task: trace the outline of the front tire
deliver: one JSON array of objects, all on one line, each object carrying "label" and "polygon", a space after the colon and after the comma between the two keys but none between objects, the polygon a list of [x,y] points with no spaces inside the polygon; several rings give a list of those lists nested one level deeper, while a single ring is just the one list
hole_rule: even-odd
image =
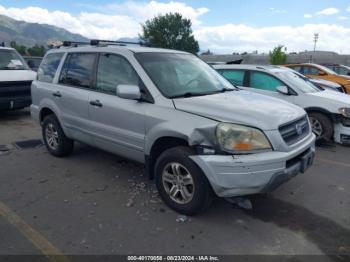
[{"label": "front tire", "polygon": [[333,124],[329,117],[321,113],[315,112],[311,112],[310,114],[309,112],[309,117],[313,133],[316,135],[316,140],[319,141],[323,140],[327,141],[331,141],[332,140],[333,132]]},{"label": "front tire", "polygon": [[57,157],[63,157],[68,155],[72,152],[74,144],[73,140],[69,139],[64,133],[56,116],[52,115],[47,115],[44,119],[42,126],[42,134],[45,146],[49,152],[53,155]]},{"label": "front tire", "polygon": [[188,157],[195,154],[189,147],[180,147],[170,148],[162,153],[156,162],[155,169],[155,173],[156,185],[160,195],[163,200],[169,207],[182,214],[189,215],[194,215],[203,211],[209,207],[213,199],[213,194],[212,189],[205,175],[199,167]]}]

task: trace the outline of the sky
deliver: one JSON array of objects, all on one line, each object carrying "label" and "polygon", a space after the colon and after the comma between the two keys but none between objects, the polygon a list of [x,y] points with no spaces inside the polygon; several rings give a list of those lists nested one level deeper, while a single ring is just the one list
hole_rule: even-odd
[{"label": "sky", "polygon": [[172,12],[179,12],[185,17],[191,19],[193,32],[203,51],[209,49],[216,54],[227,54],[235,52],[251,52],[256,50],[260,53],[267,52],[277,45],[283,45],[287,48],[287,52],[296,52],[313,49],[313,41],[314,33],[318,33],[317,50],[333,51],[343,54],[350,54],[350,0],[295,0],[291,1],[271,0],[204,0],[200,1],[196,0],[163,1],[159,0],[150,1],[124,0],[119,1],[115,0],[61,0],[57,1],[37,0],[0,0],[0,13],[18,20],[29,22],[44,23],[61,27],[71,32],[80,34],[88,38],[107,39],[115,40],[124,37],[137,37],[141,30],[141,24],[157,15]]}]

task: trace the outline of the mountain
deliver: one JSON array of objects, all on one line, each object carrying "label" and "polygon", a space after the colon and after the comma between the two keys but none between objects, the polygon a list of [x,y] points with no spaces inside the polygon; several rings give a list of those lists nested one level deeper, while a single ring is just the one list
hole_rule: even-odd
[{"label": "mountain", "polygon": [[71,33],[64,29],[58,27],[45,24],[29,23],[22,21],[15,20],[9,17],[0,14],[0,42],[6,42],[15,41],[19,44],[27,46],[32,46],[36,44],[42,45],[46,46],[49,40],[55,40],[80,41],[88,41],[88,39],[78,34]]}]

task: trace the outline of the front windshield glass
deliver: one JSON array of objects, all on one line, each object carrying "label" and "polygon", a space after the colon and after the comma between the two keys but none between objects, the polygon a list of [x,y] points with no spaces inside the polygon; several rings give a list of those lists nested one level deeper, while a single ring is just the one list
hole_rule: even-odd
[{"label": "front windshield glass", "polygon": [[27,69],[27,66],[24,60],[23,59],[16,51],[12,50],[4,49],[6,50],[0,50],[0,70],[23,70]]},{"label": "front windshield glass", "polygon": [[136,58],[150,77],[154,83],[163,95],[169,98],[204,95],[228,91],[237,89],[212,68],[201,60],[193,55],[187,54],[165,53],[153,53],[141,53],[135,54]]},{"label": "front windshield glass", "polygon": [[284,70],[286,71],[276,72],[276,75],[283,80],[287,82],[292,83],[292,86],[295,86],[300,90],[305,93],[321,92],[320,91],[314,84],[313,84],[309,81],[305,77],[298,75],[299,74],[292,71],[290,71]]},{"label": "front windshield glass", "polygon": [[321,65],[317,65],[320,69],[324,71],[328,74],[336,74],[334,75],[338,74],[334,71],[326,67]]}]

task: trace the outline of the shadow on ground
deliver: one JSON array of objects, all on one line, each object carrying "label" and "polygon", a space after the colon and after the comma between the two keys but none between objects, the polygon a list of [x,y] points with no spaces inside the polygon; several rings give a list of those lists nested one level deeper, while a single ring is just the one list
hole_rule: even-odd
[{"label": "shadow on ground", "polygon": [[272,197],[262,198],[255,197],[253,200],[254,210],[245,212],[254,218],[270,223],[273,223],[280,227],[288,229],[295,232],[301,232],[312,242],[318,246],[326,255],[345,255],[350,256],[350,231],[329,219],[315,214],[304,208]]}]

